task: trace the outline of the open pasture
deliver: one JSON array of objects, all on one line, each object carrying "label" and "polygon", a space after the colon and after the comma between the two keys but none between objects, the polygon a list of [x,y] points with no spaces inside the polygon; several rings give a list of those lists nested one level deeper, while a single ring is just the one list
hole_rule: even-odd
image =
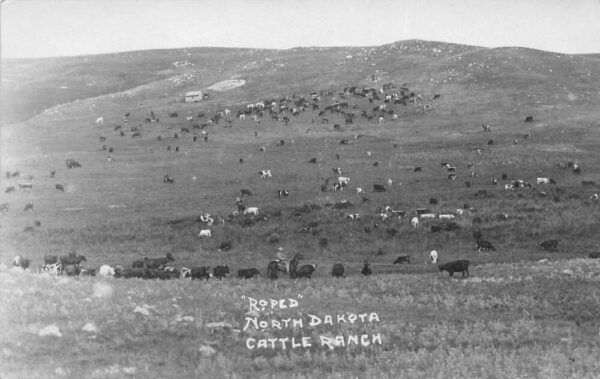
[{"label": "open pasture", "polygon": [[[599,250],[600,202],[592,196],[600,191],[600,121],[597,114],[599,61],[597,56],[570,56],[523,49],[483,49],[457,45],[410,41],[373,48],[264,50],[222,49],[130,53],[96,57],[97,65],[75,65],[104,86],[65,95],[69,102],[54,106],[54,100],[35,96],[22,100],[23,112],[37,115],[22,122],[2,125],[0,144],[0,205],[8,204],[0,216],[0,262],[8,265],[15,254],[31,259],[31,272],[37,271],[45,255],[85,254],[87,268],[108,264],[129,267],[134,260],[173,253],[175,268],[227,264],[232,271],[223,281],[153,281],[55,277],[2,270],[1,304],[7,317],[1,318],[3,377],[163,377],[171,375],[217,377],[305,376],[342,377],[353,372],[368,377],[598,377],[598,297],[598,261],[586,258]],[[243,342],[257,333],[242,330],[248,303],[240,297],[279,298],[302,295],[300,313],[377,312],[381,322],[359,326],[332,326],[326,334],[382,333],[382,346],[337,349],[251,350]],[[300,264],[318,264],[312,280],[266,279],[266,268],[281,245],[290,259],[296,251],[305,256]],[[318,109],[309,107],[295,115],[250,112],[244,119],[235,116],[250,104],[268,99],[309,100],[313,91],[319,95]],[[69,88],[78,88],[78,76],[64,74],[70,65],[41,67],[45,61],[13,62],[8,75],[25,75],[18,68],[36,66],[33,88],[47,86],[50,75]],[[407,104],[387,104],[385,113],[374,108],[384,104],[343,90],[353,86],[379,89],[389,82],[391,94],[405,86],[415,94]],[[246,84],[221,92],[213,91],[208,101],[187,104],[182,101],[184,92],[239,78]],[[441,263],[467,258],[471,263],[471,278],[451,279],[428,260],[434,248]],[[421,219],[417,228],[410,223],[418,208],[429,208],[430,213],[454,216],[453,220]],[[235,278],[238,268],[258,267],[263,278],[245,281]],[[236,197],[243,197],[244,207],[258,207],[258,216],[236,215]],[[114,76],[130,64],[139,71],[119,86]],[[38,331],[51,323],[61,329],[62,337],[38,337]],[[331,266],[343,262],[346,279],[331,279]],[[324,107],[345,102],[353,122],[341,113]],[[496,251],[476,251],[476,240],[490,241]],[[210,333],[207,323],[224,321],[232,326]],[[558,239],[558,248],[547,252],[537,242]],[[364,261],[369,260],[374,275],[367,278],[359,274]],[[531,184],[531,188],[504,189],[519,178]],[[350,178],[348,187],[333,191],[338,176]],[[229,109],[231,121],[207,122]],[[411,263],[391,264],[400,254],[411,256]],[[207,212],[217,220],[209,226],[198,219]],[[98,328],[94,333],[81,331],[88,321]],[[537,177],[554,179],[552,184],[537,184]],[[75,159],[82,167],[67,167],[66,159]],[[199,238],[202,229],[211,229],[211,237]],[[307,334],[317,339],[322,331],[309,329]],[[456,168],[453,180],[443,163]],[[18,363],[39,356],[30,367]],[[228,251],[218,251],[224,241],[232,245]],[[260,178],[261,170],[270,170],[272,177]],[[278,198],[278,190],[290,191],[288,197]],[[187,59],[192,65],[172,65]],[[283,336],[300,335],[290,329]]]}]

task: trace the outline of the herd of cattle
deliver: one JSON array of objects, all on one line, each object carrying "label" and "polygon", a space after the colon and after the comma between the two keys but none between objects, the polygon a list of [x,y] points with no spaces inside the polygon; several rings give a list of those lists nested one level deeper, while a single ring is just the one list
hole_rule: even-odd
[{"label": "herd of cattle", "polygon": [[[189,115],[185,118],[191,125],[181,127],[172,138],[193,134],[193,141],[197,143],[196,129],[200,133],[204,141],[209,142],[206,127],[224,122],[231,125],[235,118],[244,121],[247,117],[259,124],[268,114],[275,120],[286,125],[303,112],[313,112],[317,114],[310,120],[314,124],[329,124],[329,118],[342,119],[345,125],[353,124],[359,116],[365,122],[382,122],[398,120],[396,105],[408,106],[413,103],[419,110],[427,111],[433,108],[431,102],[440,100],[441,96],[436,93],[428,103],[426,96],[415,92],[406,87],[397,88],[390,82],[379,89],[352,86],[335,93],[340,100],[322,108],[320,101],[323,92],[313,92],[305,96],[284,97],[277,99],[266,99],[250,104],[236,112],[229,109],[217,112],[213,117],[207,117],[205,112],[200,112],[196,117]],[[162,278],[177,278],[207,279],[213,276],[221,279],[230,272],[226,265],[215,266],[210,273],[210,267],[198,267],[177,269],[168,265],[174,258],[169,253],[165,258],[145,259],[133,263],[131,268],[103,266],[95,270],[85,269],[80,264],[86,257],[74,255],[60,257],[48,256],[40,271],[71,275],[108,275],[119,277]],[[375,226],[393,219],[410,221],[410,226],[416,229],[425,221],[430,222],[431,232],[461,229],[455,220],[466,212],[477,213],[476,209],[466,204],[452,212],[435,214],[428,208],[417,208],[414,212],[396,209],[389,205],[376,208],[374,216],[379,220]],[[302,257],[299,253],[289,263],[278,260],[270,262],[267,268],[267,278],[276,279],[279,272],[287,272],[291,278],[310,277],[318,266],[314,265],[295,266]],[[226,217],[220,219],[223,223],[230,222],[240,216],[258,220],[263,216],[258,206],[246,207],[243,199],[253,195],[249,189],[242,189],[236,202],[237,208]],[[320,191],[344,191],[350,187],[351,178],[343,167],[332,167],[335,177],[332,182],[329,178],[320,186]],[[458,260],[439,266],[440,270],[446,270],[452,276],[455,271],[468,275],[469,260]],[[521,179],[508,179],[507,174],[501,174],[505,190],[528,189],[534,188],[528,181]],[[198,218],[209,227],[200,231],[198,238],[211,238],[213,234],[211,229],[218,218],[206,212]],[[476,251],[496,251],[495,247],[476,230],[473,234]],[[443,172],[440,176],[454,181],[457,176],[457,164],[441,162]],[[13,192],[17,189],[29,193],[33,188],[32,177],[28,180],[6,188],[5,193]],[[348,210],[354,206],[350,201],[343,200],[324,204],[335,210]],[[110,153],[107,157],[108,163],[117,163],[114,148],[106,146],[106,137],[100,137],[102,148]],[[391,178],[385,183],[372,183],[373,193],[385,192],[394,184]],[[260,270],[252,267],[238,270],[238,277],[249,278],[260,274]],[[558,240],[538,241],[539,246],[548,251],[557,251]],[[358,105],[347,100],[363,98],[374,105],[370,110],[360,110]],[[113,131],[123,137],[131,114],[126,112],[122,125],[116,125]],[[128,128],[131,138],[141,137],[145,132],[142,124]],[[558,184],[553,178],[537,177],[535,184],[540,187]],[[336,277],[344,277],[344,267],[340,262],[332,266],[331,274]],[[579,162],[567,162],[563,168],[570,168],[575,175],[583,173]],[[295,209],[294,215],[300,217],[310,212],[316,204]],[[349,221],[360,221],[363,214],[347,212],[342,215]],[[273,174],[269,168],[258,171],[260,179],[272,180]],[[65,164],[68,169],[81,168],[81,164],[73,158],[67,158]],[[362,204],[368,202],[364,187],[356,187],[354,192],[361,197]],[[161,120],[152,111],[144,122],[158,124]],[[16,256],[14,265],[28,268],[28,260]],[[281,199],[289,197],[291,192],[282,188],[277,191],[277,197]],[[470,162],[466,167],[469,176],[474,177],[478,175]],[[394,263],[410,263],[410,256],[400,256]],[[365,262],[362,271],[363,276],[372,273],[369,263]],[[304,224],[303,229],[309,231],[317,226],[315,221]],[[175,178],[168,174],[163,177],[163,183],[175,183]],[[8,179],[19,178],[19,171],[5,173]],[[0,204],[0,213],[6,213],[9,209],[9,203]],[[430,254],[431,263],[437,263],[437,253],[434,249]],[[499,179],[492,176],[489,180],[490,185],[498,185]],[[338,144],[345,145],[351,144],[351,139],[343,138]],[[423,167],[415,166],[412,171],[417,175],[423,171]],[[55,183],[56,190],[65,192],[63,184]],[[231,245],[224,243],[219,246],[219,250],[227,250]],[[33,203],[27,203],[23,211],[33,210]],[[491,132],[491,126],[484,123],[483,132]],[[97,117],[96,124],[104,124],[104,117]],[[437,205],[437,199],[430,198],[429,205]],[[176,112],[170,112],[169,118],[180,117]],[[340,124],[334,123],[333,130],[341,130]],[[312,157],[307,163],[317,163],[317,158]],[[476,148],[476,154],[482,154],[484,148]],[[524,122],[532,122],[533,118],[528,115]],[[594,200],[598,200],[598,193],[589,196]],[[267,147],[260,147],[259,152],[266,153]],[[286,142],[281,139],[276,145],[281,146]],[[490,139],[486,145],[493,145],[494,141]],[[475,225],[479,217],[474,217],[472,221]],[[597,184],[584,181],[582,185]],[[167,145],[166,150],[172,150],[172,145]],[[179,146],[175,146],[174,151],[179,152]],[[49,176],[54,179],[54,169]],[[524,138],[532,138],[529,132]],[[378,166],[380,162],[374,162],[373,166]],[[470,181],[464,184],[470,188]],[[365,154],[370,157],[371,151]]]},{"label": "herd of cattle", "polygon": [[[86,257],[73,252],[66,256],[44,255],[44,263],[39,268],[39,272],[56,275],[79,276],[96,276],[122,278],[160,279],[164,280],[175,279],[196,279],[207,280],[213,277],[221,280],[230,273],[230,268],[226,265],[217,265],[210,272],[210,266],[202,266],[189,268],[185,267],[177,268],[169,265],[176,260],[172,253],[167,253],[165,257],[155,258],[149,258],[145,257],[141,260],[133,261],[130,267],[103,265],[97,268],[84,268],[82,262],[87,261]],[[290,279],[305,278],[310,279],[317,268],[318,264],[309,264],[298,266],[300,260],[304,258],[301,253],[296,253],[291,260],[277,259],[269,262],[266,272],[267,278],[274,280],[279,278],[278,272],[288,273]],[[455,271],[468,275],[469,260],[456,260],[438,266],[440,271],[448,271],[451,277]],[[249,279],[261,276],[261,271],[257,268],[244,268],[237,271],[237,277],[244,279]],[[13,266],[26,270],[30,270],[30,260],[21,256],[14,256],[13,261]],[[345,278],[345,267],[340,261],[332,266],[331,275],[335,278]],[[411,257],[407,255],[400,255],[392,264],[411,264]],[[366,259],[361,270],[361,275],[368,276],[373,273],[369,263]],[[435,264],[438,258],[437,252],[433,250],[430,254],[431,261]]]}]

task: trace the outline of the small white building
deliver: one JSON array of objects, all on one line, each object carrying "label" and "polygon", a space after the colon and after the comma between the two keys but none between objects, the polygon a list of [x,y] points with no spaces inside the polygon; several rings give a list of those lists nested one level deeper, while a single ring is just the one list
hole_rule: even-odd
[{"label": "small white building", "polygon": [[188,103],[195,102],[199,102],[202,100],[203,96],[202,92],[200,91],[190,91],[185,94],[185,102]]}]

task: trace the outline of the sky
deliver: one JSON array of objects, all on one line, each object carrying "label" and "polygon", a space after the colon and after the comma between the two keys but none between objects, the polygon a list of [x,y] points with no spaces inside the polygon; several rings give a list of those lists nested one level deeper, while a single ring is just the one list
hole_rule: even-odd
[{"label": "sky", "polygon": [[415,39],[449,42],[488,47],[517,46],[566,53],[600,53],[600,0],[342,0],[0,0],[0,53],[2,58],[22,58],[83,55],[136,50],[210,46],[284,49],[301,46],[369,46],[385,44],[400,40]]}]

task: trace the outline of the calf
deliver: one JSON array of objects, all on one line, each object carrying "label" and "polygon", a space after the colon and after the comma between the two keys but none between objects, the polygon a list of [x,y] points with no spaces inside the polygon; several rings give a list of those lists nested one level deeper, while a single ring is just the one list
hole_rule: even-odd
[{"label": "calf", "polygon": [[261,275],[259,270],[256,268],[252,268],[248,269],[239,269],[238,272],[238,277],[240,278],[249,279],[254,277],[255,276],[259,276]]},{"label": "calf", "polygon": [[442,271],[448,271],[451,278],[453,276],[454,272],[461,272],[463,277],[469,277],[469,273],[468,268],[470,262],[467,260],[455,260],[457,261],[452,261],[445,264],[439,266],[439,270]]},{"label": "calf", "polygon": [[362,268],[361,272],[364,276],[368,276],[372,274],[372,270],[369,263],[365,261]]}]

